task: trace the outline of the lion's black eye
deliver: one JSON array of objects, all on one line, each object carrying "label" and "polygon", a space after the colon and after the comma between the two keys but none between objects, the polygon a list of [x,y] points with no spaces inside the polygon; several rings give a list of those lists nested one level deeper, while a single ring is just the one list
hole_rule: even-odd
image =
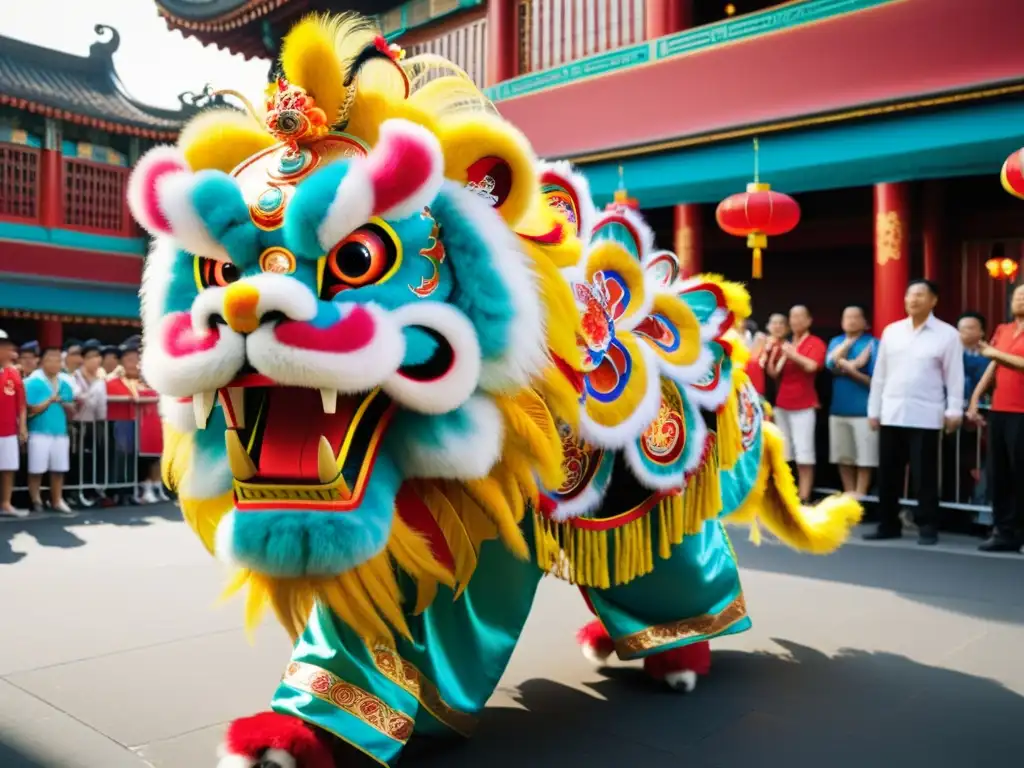
[{"label": "lion's black eye", "polygon": [[377,224],[368,224],[352,233],[334,247],[325,257],[321,297],[329,299],[343,291],[375,284],[384,281],[393,274],[400,262],[399,247],[389,231]]},{"label": "lion's black eye", "polygon": [[195,263],[195,270],[198,284],[200,288],[219,287],[224,287],[240,279],[241,275],[237,267],[233,263],[197,256]]}]

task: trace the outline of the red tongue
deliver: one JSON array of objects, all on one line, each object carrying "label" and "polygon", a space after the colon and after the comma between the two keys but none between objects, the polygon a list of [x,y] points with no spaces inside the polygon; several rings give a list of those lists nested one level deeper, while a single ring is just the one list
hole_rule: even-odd
[{"label": "red tongue", "polygon": [[320,436],[325,434],[337,456],[362,397],[338,397],[336,414],[324,414],[319,390],[287,387],[270,387],[264,415],[265,425],[259,456],[259,477],[278,480],[294,480],[312,484],[319,483],[318,464],[318,452]]}]

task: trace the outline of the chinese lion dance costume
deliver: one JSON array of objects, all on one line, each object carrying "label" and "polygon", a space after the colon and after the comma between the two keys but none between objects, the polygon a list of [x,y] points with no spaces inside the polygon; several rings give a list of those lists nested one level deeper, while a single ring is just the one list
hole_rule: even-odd
[{"label": "chinese lion dance costume", "polygon": [[165,482],[179,494],[183,515],[208,549],[237,570],[230,590],[244,590],[249,627],[270,607],[295,643],[269,712],[233,722],[223,743],[220,768],[333,768],[366,760],[391,766],[413,734],[468,734],[503,673],[545,573],[577,583],[597,619],[579,635],[590,658],[644,658],[648,674],[688,691],[708,665],[707,640],[749,627],[735,560],[722,520],[758,524],[797,549],[824,554],[838,547],[861,512],[855,501],[839,497],[802,509],[778,439],[741,371],[745,352],[733,327],[750,312],[743,288],[712,277],[679,282],[675,256],[654,250],[651,231],[626,200],[598,213],[583,178],[568,165],[538,163],[524,137],[504,121],[463,72],[437,56],[406,58],[365,18],[349,15],[306,18],[284,38],[280,78],[268,88],[264,110],[212,109],[184,129],[177,146],[150,149],[130,177],[129,202],[137,220],[155,237],[143,283],[144,371],[162,401]]}]

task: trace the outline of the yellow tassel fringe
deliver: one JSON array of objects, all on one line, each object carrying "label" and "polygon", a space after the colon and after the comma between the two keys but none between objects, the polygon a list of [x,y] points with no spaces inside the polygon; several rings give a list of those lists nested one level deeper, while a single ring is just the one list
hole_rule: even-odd
[{"label": "yellow tassel fringe", "polygon": [[637,519],[605,530],[591,530],[578,527],[570,521],[559,522],[534,514],[535,545],[539,566],[556,577],[577,585],[604,588],[626,584],[651,572],[654,567],[654,531],[653,516],[657,514],[658,542],[658,556],[663,559],[670,558],[672,546],[681,544],[685,536],[699,533],[707,521],[716,518],[721,510],[721,493],[717,461],[712,450],[701,468],[691,477],[683,494],[665,497],[652,509]]}]

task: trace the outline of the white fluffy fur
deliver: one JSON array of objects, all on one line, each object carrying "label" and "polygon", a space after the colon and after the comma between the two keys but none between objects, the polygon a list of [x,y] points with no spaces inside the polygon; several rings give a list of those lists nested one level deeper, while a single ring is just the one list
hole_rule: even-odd
[{"label": "white fluffy fur", "polygon": [[225,261],[230,260],[225,248],[210,235],[196,209],[193,200],[193,192],[198,179],[190,171],[165,175],[157,179],[156,184],[157,195],[161,209],[169,221],[174,239],[186,250],[194,254]]},{"label": "white fluffy fur", "polygon": [[[405,120],[394,119],[385,122],[380,126],[379,140],[367,157],[352,161],[348,172],[339,186],[334,198],[317,230],[317,239],[326,252],[373,216],[391,219],[402,219],[421,211],[435,199],[443,182],[444,165],[443,154],[437,138],[425,128]],[[378,208],[373,181],[374,176],[382,170],[389,173],[402,172],[402,155],[395,143],[398,138],[413,140],[432,157],[430,172],[420,185],[409,190],[409,194],[398,203],[385,210]]]},{"label": "white fluffy fur", "polygon": [[449,181],[445,186],[445,192],[461,218],[469,222],[484,242],[486,250],[495,254],[494,266],[510,293],[515,315],[510,328],[509,344],[500,358],[484,361],[480,379],[482,388],[494,392],[503,392],[522,388],[547,365],[547,347],[539,288],[528,259],[519,249],[517,239],[495,209],[480,200],[477,196]]},{"label": "white fluffy fur", "polygon": [[[241,280],[234,284],[247,284],[258,290],[260,295],[255,314],[262,316],[271,312],[280,312],[291,320],[310,321],[317,315],[318,302],[312,291],[297,280],[284,275],[268,273],[261,274]],[[207,329],[210,318],[214,315],[225,316],[224,301],[228,288],[212,287],[204,290],[194,301],[191,309],[193,328],[197,333]]]},{"label": "white fluffy fur", "polygon": [[218,560],[231,567],[243,567],[235,557],[233,542],[236,511],[231,511],[224,515],[218,523],[214,539],[214,551]]},{"label": "white fluffy fur", "polygon": [[611,651],[604,652],[588,642],[580,646],[582,654],[587,661],[596,666],[603,667],[612,654]]},{"label": "white fluffy fur", "polygon": [[646,487],[652,490],[667,491],[684,487],[683,479],[686,472],[691,472],[699,466],[707,438],[707,427],[700,413],[684,394],[683,405],[688,412],[691,422],[684,437],[689,447],[689,456],[677,475],[660,475],[649,472],[644,465],[637,440],[631,441],[626,447],[624,452],[627,463],[636,478]]},{"label": "white fluffy fur", "polygon": [[581,425],[581,435],[588,441],[603,448],[616,449],[624,448],[652,422],[657,415],[660,405],[660,379],[657,360],[654,352],[642,341],[636,344],[645,365],[647,376],[647,386],[645,394],[631,415],[618,424],[610,427],[596,423],[587,415],[586,410],[582,408]]},{"label": "white fluffy fur", "polygon": [[182,402],[176,397],[160,396],[158,408],[162,420],[168,423],[177,431],[186,433],[196,431],[196,426],[193,408],[190,400]]},{"label": "white fluffy fur", "polygon": [[620,216],[629,221],[639,236],[638,248],[640,260],[643,264],[654,247],[654,235],[653,231],[639,212],[629,208],[617,208],[613,211],[608,211],[600,213],[592,229],[597,230],[603,221],[611,217]]},{"label": "white fluffy fur", "polygon": [[384,390],[394,399],[409,408],[418,412],[438,414],[451,411],[465,403],[476,390],[481,380],[481,367],[479,342],[474,328],[466,316],[453,306],[436,302],[422,302],[401,306],[390,313],[390,319],[400,327],[420,326],[432,329],[442,335],[452,348],[454,355],[452,366],[443,378],[426,382],[412,380],[397,372],[387,378],[383,385]]},{"label": "white fluffy fur", "polygon": [[[180,491],[186,497],[192,499],[210,499],[218,497],[229,491],[233,486],[233,478],[226,456],[215,460],[207,455],[201,455],[194,452],[192,456],[192,465],[191,470],[183,479]],[[202,466],[196,466],[198,462],[202,462]]]},{"label": "white fluffy fur", "polygon": [[404,358],[405,344],[400,325],[389,312],[373,304],[333,304],[340,318],[357,306],[370,313],[373,318],[375,329],[373,341],[364,348],[346,353],[335,353],[307,350],[289,346],[277,341],[273,325],[262,326],[247,337],[248,361],[261,373],[284,385],[336,389],[345,393],[365,392],[384,381],[396,371]]},{"label": "white fluffy fur", "polygon": [[338,188],[334,198],[317,230],[318,243],[325,252],[329,251],[357,228],[365,224],[373,216],[373,194],[372,183],[366,167],[360,160],[354,160]]},{"label": "white fluffy fur", "polygon": [[245,339],[225,326],[219,328],[219,340],[215,346],[207,350],[182,356],[173,356],[165,350],[164,339],[172,322],[179,318],[181,313],[165,315],[157,326],[146,329],[147,341],[143,348],[142,365],[145,378],[160,394],[175,397],[188,397],[198,392],[215,390],[229,383],[245,362]]},{"label": "white fluffy fur", "polygon": [[586,177],[575,169],[568,161],[561,160],[553,162],[545,161],[540,163],[540,175],[549,170],[553,172],[569,183],[572,192],[576,195],[579,207],[578,216],[578,227],[580,239],[585,242],[589,238],[598,215],[597,210],[593,203],[591,191]]},{"label": "white fluffy fur", "polygon": [[412,189],[403,201],[387,210],[377,210],[375,205],[374,215],[389,219],[402,219],[418,213],[435,199],[444,181],[444,157],[439,141],[433,133],[423,126],[402,119],[390,119],[380,125],[378,142],[365,161],[372,172],[382,167],[390,172],[401,171],[402,163],[395,160],[396,149],[391,145],[398,139],[413,141],[429,154],[431,159],[431,168],[429,174],[418,187]]},{"label": "white fluffy fur", "polygon": [[176,258],[177,248],[169,237],[160,236],[153,239],[145,264],[140,290],[141,314],[144,335],[157,327],[165,313],[167,294]]},{"label": "white fluffy fur", "polygon": [[470,434],[454,430],[441,436],[440,446],[436,443],[422,444],[411,437],[396,443],[398,454],[396,458],[405,476],[410,477],[434,477],[469,480],[485,477],[500,458],[504,435],[503,421],[499,409],[488,396],[475,395],[461,407],[472,426]]},{"label": "white fluffy fur", "polygon": [[686,693],[690,693],[696,689],[698,674],[691,670],[684,670],[665,674],[664,681],[674,690]]}]

